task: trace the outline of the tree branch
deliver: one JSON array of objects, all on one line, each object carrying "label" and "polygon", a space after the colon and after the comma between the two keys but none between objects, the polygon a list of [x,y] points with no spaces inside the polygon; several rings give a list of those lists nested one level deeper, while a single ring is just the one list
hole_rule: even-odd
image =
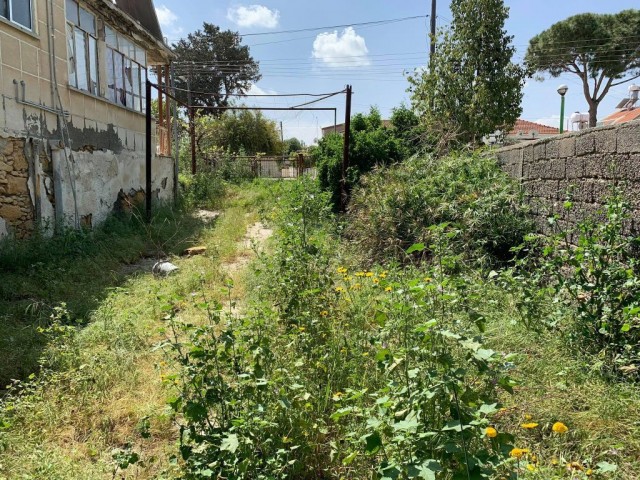
[{"label": "tree branch", "polygon": [[600,102],[606,95],[609,91],[612,86],[613,78],[609,78],[604,89],[603,88],[602,94],[595,100],[598,102]]},{"label": "tree branch", "polygon": [[639,74],[632,77],[622,81],[616,83],[612,83],[611,86],[612,87],[626,83],[633,80],[637,78],[640,78],[640,74]]}]

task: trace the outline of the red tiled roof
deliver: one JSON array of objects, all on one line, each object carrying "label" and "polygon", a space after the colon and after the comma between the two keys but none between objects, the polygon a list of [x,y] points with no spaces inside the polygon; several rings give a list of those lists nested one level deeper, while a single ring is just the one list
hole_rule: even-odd
[{"label": "red tiled roof", "polygon": [[558,128],[552,127],[521,119],[518,119],[515,125],[508,135],[516,135],[520,133],[529,134],[533,130],[539,134],[546,135],[552,135],[560,133]]},{"label": "red tiled roof", "polygon": [[623,110],[615,112],[609,115],[602,120],[603,125],[612,125],[619,124],[631,121],[640,118],[640,107],[629,110]]}]

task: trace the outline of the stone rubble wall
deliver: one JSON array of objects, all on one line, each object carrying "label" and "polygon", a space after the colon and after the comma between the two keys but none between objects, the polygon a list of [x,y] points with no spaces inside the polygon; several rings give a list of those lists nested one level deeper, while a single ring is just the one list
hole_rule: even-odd
[{"label": "stone rubble wall", "polygon": [[35,228],[35,209],[31,197],[28,185],[29,176],[29,166],[24,149],[26,140],[17,138],[0,138],[0,237],[8,234],[13,235],[17,238],[26,238]]},{"label": "stone rubble wall", "polygon": [[[632,209],[632,219],[628,224],[628,229],[636,232],[640,230],[640,120],[616,126],[594,128],[524,144],[499,149],[495,153],[503,170],[520,181],[540,233],[550,233],[551,228],[547,220],[552,215],[558,214],[560,227],[566,227],[588,217],[598,217],[613,184],[621,188]],[[563,207],[567,198],[573,202],[574,208],[568,210]]]}]

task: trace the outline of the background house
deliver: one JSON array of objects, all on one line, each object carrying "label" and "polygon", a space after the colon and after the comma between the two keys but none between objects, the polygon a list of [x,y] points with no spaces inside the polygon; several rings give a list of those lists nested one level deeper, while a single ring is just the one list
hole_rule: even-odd
[{"label": "background house", "polygon": [[164,42],[151,0],[14,0],[10,2],[0,1],[0,93],[2,97],[0,116],[0,235],[28,236],[38,225],[45,227],[60,224],[72,226],[91,226],[103,221],[124,199],[144,196],[148,193],[161,200],[171,199],[174,185],[174,159],[157,154],[153,160],[153,191],[145,193],[145,112],[146,106],[145,83],[149,66],[169,64],[172,54]]},{"label": "background house", "polygon": [[[344,135],[345,127],[345,123],[335,125],[335,130],[333,125],[322,128],[322,137],[326,137],[326,136],[335,132],[341,135]],[[382,124],[385,128],[389,128],[393,125],[390,120],[382,120]]]}]

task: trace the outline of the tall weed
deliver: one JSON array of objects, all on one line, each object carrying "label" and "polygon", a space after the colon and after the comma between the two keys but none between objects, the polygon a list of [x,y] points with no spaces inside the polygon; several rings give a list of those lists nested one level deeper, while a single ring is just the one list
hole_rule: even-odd
[{"label": "tall weed", "polygon": [[[400,165],[380,169],[362,179],[361,184],[354,192],[349,209],[347,234],[362,257],[373,262],[384,262],[391,258],[406,260],[405,250],[415,243],[434,244],[434,226],[448,224],[447,230],[456,234],[447,235],[450,248],[466,260],[488,265],[504,262],[512,257],[509,249],[521,243],[524,236],[532,230],[532,223],[527,219],[521,196],[515,183],[499,168],[494,159],[479,155],[455,154],[442,158],[427,156],[408,160]],[[428,249],[420,255],[429,256],[434,253]]]}]

